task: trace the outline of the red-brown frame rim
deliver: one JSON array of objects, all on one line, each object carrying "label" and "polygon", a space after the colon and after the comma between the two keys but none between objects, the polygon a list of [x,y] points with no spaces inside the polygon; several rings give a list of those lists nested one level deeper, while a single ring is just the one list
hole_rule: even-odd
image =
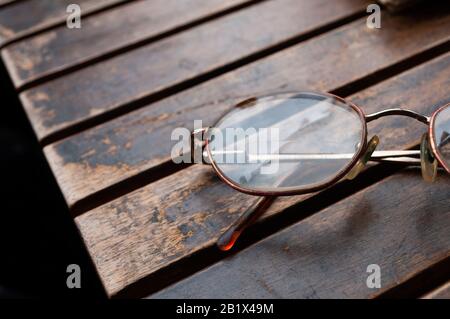
[{"label": "red-brown frame rim", "polygon": [[[241,192],[246,194],[258,196],[286,196],[310,193],[322,190],[330,186],[335,184],[345,176],[357,163],[364,153],[367,147],[367,126],[366,117],[363,111],[359,106],[336,95],[328,93],[320,93],[312,91],[301,91],[299,92],[286,92],[276,93],[245,99],[244,101],[278,96],[283,95],[290,95],[311,94],[326,97],[333,98],[350,107],[357,113],[360,118],[362,126],[361,140],[362,142],[360,147],[350,162],[330,180],[318,184],[314,186],[282,191],[262,191],[243,187],[231,180],[222,172],[213,159],[209,145],[209,138],[205,138],[205,148],[207,152],[209,161],[211,164],[215,172],[224,183]],[[222,117],[214,124],[214,128],[221,121]],[[237,106],[244,102],[234,104]],[[208,128],[205,133],[207,135]],[[227,112],[224,116],[229,113]]]},{"label": "red-brown frame rim", "polygon": [[438,114],[449,107],[450,107],[450,103],[448,103],[441,107],[433,113],[433,114],[430,120],[429,130],[430,142],[431,147],[434,155],[438,161],[441,166],[449,173],[450,173],[450,167],[445,161],[442,157],[440,153],[436,144],[436,137],[434,133],[434,131],[435,121]]}]

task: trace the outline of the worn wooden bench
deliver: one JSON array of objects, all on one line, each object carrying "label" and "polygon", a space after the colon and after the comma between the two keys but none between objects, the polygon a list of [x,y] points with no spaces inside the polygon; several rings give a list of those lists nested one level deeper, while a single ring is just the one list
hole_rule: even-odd
[{"label": "worn wooden bench", "polygon": [[[369,29],[366,25],[368,0],[231,0],[221,1],[199,0],[78,0],[83,12],[81,29],[66,28],[66,6],[73,1],[33,0],[8,0],[0,3],[0,44],[2,57],[107,293],[111,297],[130,296],[160,298],[218,297],[363,298],[409,296],[430,298],[447,296],[450,273],[450,218],[449,177],[442,173],[434,184],[424,183],[417,169],[403,169],[397,166],[375,165],[367,169],[357,180],[342,182],[322,192],[307,195],[279,198],[241,240],[234,251],[226,254],[218,251],[213,244],[221,232],[256,201],[255,197],[238,193],[219,181],[208,166],[175,165],[170,158],[172,130],[177,127],[193,128],[195,118],[211,124],[236,101],[249,96],[281,91],[310,90],[336,93],[353,101],[368,113],[387,108],[402,106],[427,114],[450,101],[450,5],[439,4],[397,14],[382,11],[382,29]],[[379,134],[384,149],[416,147],[425,127],[408,119],[393,117],[369,125],[370,134]],[[377,263],[382,269],[382,289],[369,289],[366,284],[366,266]]]}]

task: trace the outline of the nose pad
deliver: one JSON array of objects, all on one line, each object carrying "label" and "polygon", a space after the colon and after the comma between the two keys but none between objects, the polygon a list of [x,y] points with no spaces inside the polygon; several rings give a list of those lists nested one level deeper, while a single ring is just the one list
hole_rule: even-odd
[{"label": "nose pad", "polygon": [[436,158],[434,156],[430,146],[429,140],[429,136],[426,132],[422,137],[421,144],[421,166],[422,176],[424,180],[431,183],[435,181],[437,174],[438,163]]},{"label": "nose pad", "polygon": [[364,154],[358,161],[348,174],[347,174],[345,178],[349,180],[352,180],[358,176],[365,167],[367,163],[370,159],[372,155],[379,143],[379,137],[375,135],[375,136],[372,137],[368,143],[366,150]]}]

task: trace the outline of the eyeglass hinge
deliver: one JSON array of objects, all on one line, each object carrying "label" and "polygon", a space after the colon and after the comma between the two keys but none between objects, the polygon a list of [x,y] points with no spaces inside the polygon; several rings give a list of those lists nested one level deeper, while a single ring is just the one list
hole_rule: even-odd
[{"label": "eyeglass hinge", "polygon": [[191,163],[197,163],[208,164],[210,163],[206,160],[207,156],[205,149],[204,151],[205,145],[206,143],[204,139],[204,135],[207,131],[209,127],[205,127],[203,128],[195,129],[191,134]]}]

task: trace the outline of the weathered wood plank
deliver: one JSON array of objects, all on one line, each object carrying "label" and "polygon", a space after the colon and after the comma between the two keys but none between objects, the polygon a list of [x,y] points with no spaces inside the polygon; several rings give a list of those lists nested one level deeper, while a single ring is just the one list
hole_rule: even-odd
[{"label": "weathered wood plank", "polygon": [[[432,266],[450,257],[450,218],[449,175],[441,176],[435,184],[429,184],[422,181],[418,170],[400,173],[370,187],[278,233],[273,235],[229,258],[153,296],[153,298],[374,298]],[[373,263],[379,265],[381,272],[381,289],[368,288],[366,282],[369,275],[366,268]]]},{"label": "weathered wood plank", "polygon": [[435,290],[429,293],[422,298],[427,299],[450,299],[450,281]]},{"label": "weathered wood plank", "polygon": [[390,10],[394,12],[396,12],[407,9],[411,8],[413,6],[418,4],[421,0],[378,0],[381,4],[385,6]]},{"label": "weathered wood plank", "polygon": [[198,26],[176,35],[131,51],[26,91],[20,96],[40,140],[50,134],[132,103],[136,103],[136,99],[147,97],[231,63],[292,38],[309,32],[363,10],[365,3],[358,0],[345,0],[340,2],[299,0],[280,0],[265,2]]},{"label": "weathered wood plank", "polygon": [[[83,199],[121,181],[144,172],[170,160],[170,151],[174,142],[170,141],[171,131],[178,126],[191,128],[194,119],[202,119],[205,125],[211,125],[231,104],[230,99],[237,96],[264,94],[273,91],[307,89],[321,91],[330,91],[402,60],[428,47],[449,39],[450,35],[446,30],[450,25],[450,16],[432,19],[415,19],[415,28],[410,27],[412,21],[403,17],[389,17],[385,14],[384,29],[377,31],[370,31],[365,27],[364,20],[360,20],[347,26],[284,51],[194,88],[183,92],[95,128],[45,148],[46,155],[69,205],[72,206]],[[37,113],[42,113],[41,118],[45,117],[47,101],[44,95],[42,103],[44,109],[28,109],[31,118],[37,119]],[[37,132],[46,127],[38,124]]]},{"label": "weathered wood plank", "polygon": [[[241,213],[252,205],[256,198],[233,190],[217,179],[209,166],[198,165],[189,168],[126,195],[76,218],[76,222],[108,294],[113,296],[131,284],[177,261],[213,244],[221,232],[233,222]],[[354,101],[363,106],[368,113],[397,105],[406,106],[428,114],[439,105],[450,101],[450,94],[447,90],[450,80],[450,54],[415,69],[351,97]],[[381,148],[405,148],[418,139],[425,129],[424,125],[408,119],[393,117],[374,122],[370,127],[370,133],[378,133],[382,141]],[[270,207],[264,218],[278,213],[310,196],[305,195],[280,198]],[[422,183],[418,172],[413,180],[416,185]],[[398,208],[398,202],[393,206]],[[440,201],[438,205],[446,202]]]},{"label": "weathered wood plank", "polygon": [[2,6],[13,3],[14,2],[19,0],[0,0],[0,6]]},{"label": "weathered wood plank", "polygon": [[13,44],[5,48],[2,53],[6,65],[16,87],[19,88],[25,84],[44,76],[69,68],[122,48],[133,45],[142,41],[186,24],[198,19],[215,14],[246,2],[248,0],[231,0],[221,1],[199,0],[144,0],[135,2],[83,19],[82,31],[68,29],[65,25]]},{"label": "weathered wood plank", "polygon": [[[28,0],[24,1],[17,1],[0,9],[0,48],[8,42],[26,34],[30,34],[49,27],[56,24],[64,22],[67,18],[66,10],[68,5],[74,2],[70,0],[41,0],[37,1],[33,0]],[[124,2],[127,0],[79,0],[75,3],[79,4],[82,10],[82,14],[86,14],[106,7],[118,3]]]}]

